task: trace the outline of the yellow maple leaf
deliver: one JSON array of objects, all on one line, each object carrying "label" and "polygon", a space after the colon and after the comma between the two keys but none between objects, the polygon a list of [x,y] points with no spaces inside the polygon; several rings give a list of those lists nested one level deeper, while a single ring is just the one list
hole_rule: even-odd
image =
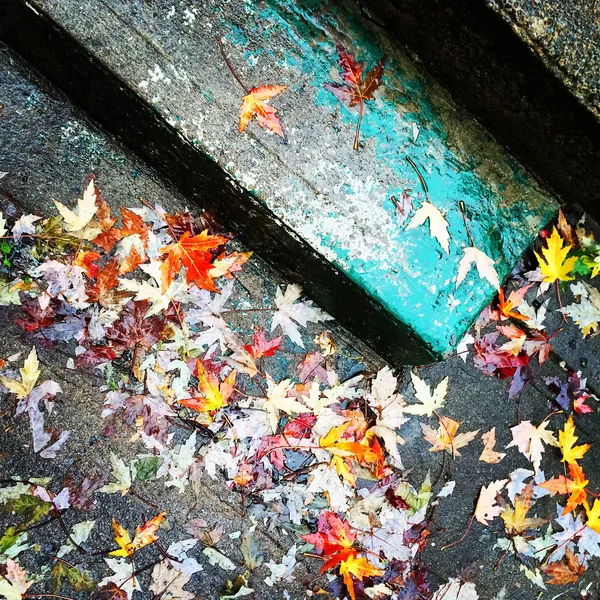
[{"label": "yellow maple leaf", "polygon": [[592,445],[586,444],[575,446],[575,442],[579,439],[575,434],[575,428],[572,415],[570,416],[563,430],[558,431],[559,442],[559,446],[563,455],[562,462],[566,462],[569,464],[575,463],[582,458]]},{"label": "yellow maple leaf", "polygon": [[367,464],[376,463],[380,457],[369,444],[373,437],[364,437],[362,442],[353,441],[352,439],[342,437],[350,427],[353,421],[348,421],[339,426],[331,428],[329,432],[320,439],[320,446],[325,449],[333,455],[331,463],[336,469],[338,473],[352,485],[356,485],[355,477],[350,468],[350,461],[354,460],[360,463]]},{"label": "yellow maple leaf", "polygon": [[577,261],[577,257],[566,258],[572,247],[569,245],[564,245],[564,241],[555,227],[547,243],[547,248],[541,248],[543,259],[537,252],[535,253],[539,263],[540,269],[544,277],[542,281],[551,283],[557,280],[564,281],[569,281],[575,279],[568,274],[572,271]]},{"label": "yellow maple leaf", "polygon": [[352,600],[356,600],[353,581],[351,575],[362,581],[365,576],[369,577],[382,575],[384,573],[375,567],[364,557],[357,558],[356,555],[350,555],[348,558],[340,563],[339,573],[342,575],[349,594]]},{"label": "yellow maple leaf", "polygon": [[519,535],[529,529],[534,529],[546,523],[546,520],[537,518],[527,517],[528,511],[532,508],[535,503],[532,499],[534,488],[533,484],[528,484],[521,494],[515,496],[514,507],[506,507],[500,516],[504,523],[506,531],[509,535]]},{"label": "yellow maple leaf", "polygon": [[585,505],[587,520],[586,525],[600,535],[600,500],[596,499],[591,510],[586,500]]},{"label": "yellow maple leaf", "polygon": [[28,357],[24,362],[24,366],[20,369],[21,381],[6,377],[0,377],[0,382],[12,392],[16,394],[19,399],[25,398],[32,390],[35,386],[40,374],[38,359],[35,347],[33,347]]},{"label": "yellow maple leaf", "polygon": [[[55,200],[54,202],[65,223],[65,229],[70,232],[76,232],[85,228],[99,209],[96,205],[96,193],[94,180],[90,180],[82,198],[78,200],[76,212],[68,208],[60,202]],[[97,237],[98,232],[94,229],[93,233],[85,238]]]},{"label": "yellow maple leaf", "polygon": [[120,546],[120,549],[108,553],[113,556],[120,556],[124,557],[131,556],[138,550],[154,542],[157,538],[156,533],[166,514],[166,511],[160,513],[137,528],[133,540],[131,538],[128,530],[123,527],[113,518],[112,522],[115,542]]}]

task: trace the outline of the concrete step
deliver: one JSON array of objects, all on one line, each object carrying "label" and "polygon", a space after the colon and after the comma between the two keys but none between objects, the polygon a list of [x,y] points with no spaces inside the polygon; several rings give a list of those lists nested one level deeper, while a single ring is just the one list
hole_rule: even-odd
[{"label": "concrete step", "polygon": [[600,58],[599,9],[596,2],[569,2],[526,0],[461,0],[453,3],[436,0],[360,0],[365,16],[416,53],[426,67],[451,94],[453,99],[470,111],[496,139],[565,203],[579,205],[598,219],[600,215],[600,83],[598,77]]},{"label": "concrete step", "polygon": [[[555,211],[557,204],[469,115],[454,105],[445,91],[389,37],[354,13],[350,2],[331,5],[310,0],[231,3],[213,0],[194,6],[160,0],[149,5],[120,0],[91,0],[83,6],[72,0],[5,0],[0,8],[1,38],[56,84],[96,120],[119,137],[190,199],[212,210],[265,259],[302,286],[322,306],[370,346],[395,363],[428,363],[448,355],[496,290],[472,270],[457,289],[457,266],[465,248],[473,244],[492,258],[501,281]],[[382,86],[365,108],[358,151],[352,149],[358,110],[346,108],[323,84],[339,80],[337,41],[372,68],[385,53],[388,57]],[[282,118],[285,141],[251,123],[243,134],[238,133],[238,115],[243,91],[232,70],[247,88],[270,84],[287,86],[271,102]],[[443,213],[449,225],[448,253],[429,235],[428,224],[406,229],[420,204],[429,200]],[[402,211],[403,196],[411,200],[412,208]],[[221,38],[229,68],[216,40]]]}]

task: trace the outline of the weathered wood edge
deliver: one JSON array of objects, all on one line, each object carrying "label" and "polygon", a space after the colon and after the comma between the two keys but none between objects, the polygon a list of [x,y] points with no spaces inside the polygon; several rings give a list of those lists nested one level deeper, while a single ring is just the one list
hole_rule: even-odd
[{"label": "weathered wood edge", "polygon": [[452,2],[436,0],[357,0],[364,13],[402,43],[416,53],[430,72],[450,93],[455,101],[464,107],[533,175],[564,202],[582,207],[596,218],[600,217],[600,124],[593,114],[543,62],[533,49],[521,39],[506,20],[485,0],[459,0]]},{"label": "weathered wood edge", "polygon": [[412,330],[391,315],[362,289],[300,239],[258,200],[239,186],[211,159],[187,142],[147,104],[46,14],[30,6],[23,0],[4,0],[0,7],[0,39],[20,55],[33,67],[60,89],[106,130],[117,137],[190,200],[212,211],[226,227],[235,232],[265,260],[290,280],[301,284],[309,296],[360,339],[393,364],[427,364],[443,359],[420,341]]}]

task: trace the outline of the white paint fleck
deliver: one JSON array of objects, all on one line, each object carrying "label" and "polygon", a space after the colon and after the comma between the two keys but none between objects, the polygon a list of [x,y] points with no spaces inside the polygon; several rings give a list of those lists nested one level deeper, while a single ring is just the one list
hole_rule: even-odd
[{"label": "white paint fleck", "polygon": [[168,13],[167,12],[166,18],[168,19],[172,18],[175,14],[175,6],[171,6]]},{"label": "white paint fleck", "polygon": [[184,12],[184,20],[185,24],[189,27],[192,27],[196,19],[196,17],[197,9],[195,8],[190,9],[186,8]]}]

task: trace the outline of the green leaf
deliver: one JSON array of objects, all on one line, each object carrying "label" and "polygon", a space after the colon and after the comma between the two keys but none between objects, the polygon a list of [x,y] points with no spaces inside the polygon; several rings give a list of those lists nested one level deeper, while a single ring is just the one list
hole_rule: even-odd
[{"label": "green leaf", "polygon": [[25,516],[26,520],[19,528],[32,524],[40,520],[52,510],[52,504],[44,501],[36,496],[29,494],[22,494],[17,498],[9,500],[5,505],[4,509],[10,512],[20,514]]},{"label": "green leaf", "polygon": [[26,542],[28,535],[26,532],[18,532],[14,526],[7,528],[4,534],[0,539],[0,553],[10,558],[14,558],[22,551],[28,548],[30,546],[24,542]]},{"label": "green leaf", "polygon": [[161,462],[159,457],[155,456],[151,456],[134,461],[137,474],[136,476],[137,480],[148,480],[153,478]]},{"label": "green leaf", "polygon": [[74,590],[89,592],[93,591],[96,587],[96,582],[92,579],[87,571],[80,572],[78,568],[74,566],[70,566],[60,560],[53,568],[51,573],[52,577],[53,593],[58,593],[61,589],[66,580]]},{"label": "green leaf", "polygon": [[588,275],[591,271],[590,267],[585,264],[584,259],[580,257],[577,262],[576,262],[572,272],[575,275],[579,275],[583,276]]}]

